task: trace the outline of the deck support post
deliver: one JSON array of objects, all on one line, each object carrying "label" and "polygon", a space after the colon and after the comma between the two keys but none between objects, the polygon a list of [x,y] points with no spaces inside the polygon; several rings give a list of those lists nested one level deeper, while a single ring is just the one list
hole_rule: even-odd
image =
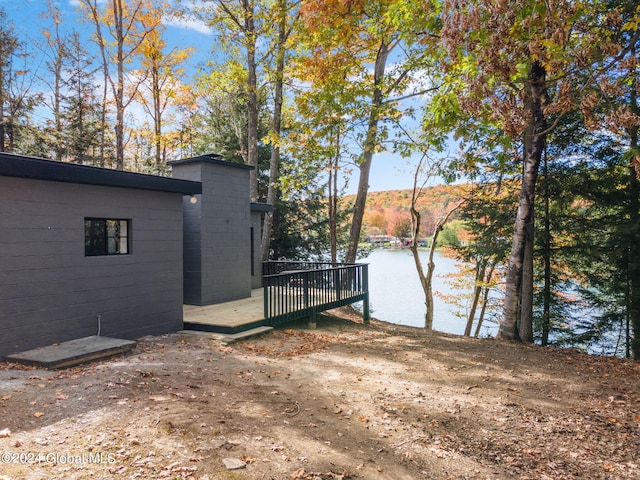
[{"label": "deck support post", "polygon": [[317,327],[317,313],[315,309],[314,309],[311,314],[308,318],[308,323],[307,325],[309,329],[315,330]]},{"label": "deck support post", "polygon": [[365,293],[363,301],[363,322],[366,326],[370,324],[370,310],[369,299],[368,276],[368,264],[363,264],[363,276],[362,280],[363,284],[363,289]]}]

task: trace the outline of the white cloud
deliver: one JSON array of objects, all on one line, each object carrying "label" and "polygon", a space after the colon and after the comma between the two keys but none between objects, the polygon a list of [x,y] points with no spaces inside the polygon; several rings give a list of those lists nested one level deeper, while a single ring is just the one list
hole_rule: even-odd
[{"label": "white cloud", "polygon": [[191,30],[204,34],[209,35],[213,35],[212,29],[204,22],[200,20],[192,18],[187,18],[172,16],[168,16],[163,19],[163,23],[167,26]]}]

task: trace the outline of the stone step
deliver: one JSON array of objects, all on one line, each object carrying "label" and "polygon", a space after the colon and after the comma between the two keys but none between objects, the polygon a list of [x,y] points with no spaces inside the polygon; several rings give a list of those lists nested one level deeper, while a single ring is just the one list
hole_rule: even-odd
[{"label": "stone step", "polygon": [[261,326],[231,334],[201,331],[202,330],[184,330],[178,333],[187,334],[195,334],[212,336],[226,343],[230,343],[247,338],[269,332],[274,329],[273,327],[265,326]]}]

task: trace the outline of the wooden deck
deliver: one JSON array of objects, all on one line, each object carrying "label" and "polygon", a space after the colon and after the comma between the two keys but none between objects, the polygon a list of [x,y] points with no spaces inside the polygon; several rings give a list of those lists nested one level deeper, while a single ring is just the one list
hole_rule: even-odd
[{"label": "wooden deck", "polygon": [[231,334],[236,333],[260,326],[265,325],[264,310],[264,297],[263,288],[252,290],[251,297],[213,305],[201,306],[184,305],[183,316],[185,329]]},{"label": "wooden deck", "polygon": [[309,318],[310,324],[314,324],[317,314],[326,310],[363,301],[363,317],[365,324],[369,322],[368,270],[366,264],[346,264],[273,261],[263,263],[263,288],[252,291],[251,297],[207,306],[184,306],[183,319],[185,329],[227,334],[235,334],[264,326],[273,327],[303,318]]}]

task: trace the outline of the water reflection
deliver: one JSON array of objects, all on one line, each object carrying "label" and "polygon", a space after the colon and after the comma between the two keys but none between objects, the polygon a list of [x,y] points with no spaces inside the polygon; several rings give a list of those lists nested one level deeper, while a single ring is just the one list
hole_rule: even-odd
[{"label": "water reflection", "polygon": [[[370,299],[373,317],[392,323],[411,326],[423,327],[425,311],[424,295],[411,252],[407,249],[377,249],[363,261],[369,263],[369,281]],[[434,294],[434,319],[433,326],[435,330],[462,335],[464,331],[466,320],[455,315],[456,308]],[[436,252],[434,260],[436,267],[433,279],[433,291],[448,295],[456,293],[442,276],[456,271],[456,260],[440,255]],[[497,330],[496,324],[489,324],[482,327],[481,336],[494,336]],[[428,254],[425,250],[420,256],[426,265]]]}]

